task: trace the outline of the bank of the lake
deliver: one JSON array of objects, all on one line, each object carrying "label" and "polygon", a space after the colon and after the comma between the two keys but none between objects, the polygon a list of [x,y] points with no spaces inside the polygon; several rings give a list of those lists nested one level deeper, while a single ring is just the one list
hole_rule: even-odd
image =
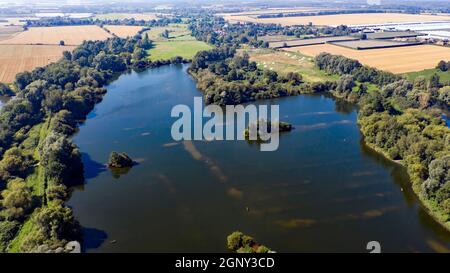
[{"label": "bank of the lake", "polygon": [[[261,101],[257,104],[279,103],[281,119],[294,125],[295,130],[281,136],[279,151],[260,153],[258,145],[242,141],[190,142],[178,143],[171,140],[170,129],[175,119],[170,117],[170,109],[177,104],[193,105],[193,96],[201,96],[193,81],[186,72],[187,65],[171,65],[122,76],[110,85],[102,103],[98,104],[74,137],[74,141],[82,151],[85,168],[86,184],[75,189],[68,203],[83,226],[85,251],[92,252],[226,252],[225,237],[235,230],[241,230],[280,252],[365,252],[366,243],[375,240],[380,242],[384,252],[421,252],[448,251],[450,247],[450,234],[431,218],[422,207],[412,189],[405,169],[391,162],[365,145],[358,128],[356,110],[352,105],[335,101],[330,97],[305,95],[269,101]],[[124,172],[112,172],[104,166],[111,150],[124,151],[140,163]]]}]

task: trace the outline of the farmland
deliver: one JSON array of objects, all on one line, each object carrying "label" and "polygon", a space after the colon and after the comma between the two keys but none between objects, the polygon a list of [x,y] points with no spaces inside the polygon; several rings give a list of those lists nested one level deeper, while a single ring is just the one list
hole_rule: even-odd
[{"label": "farmland", "polygon": [[146,31],[146,32],[151,40],[154,41],[158,42],[163,41],[167,41],[168,39],[161,36],[162,33],[166,30],[168,30],[169,34],[169,40],[196,40],[189,34],[192,33],[188,29],[186,24],[169,24],[168,26],[160,27],[153,27],[148,31]]},{"label": "farmland", "polygon": [[71,51],[75,48],[71,46],[38,45],[0,45],[0,82],[12,82],[14,79],[17,73],[25,71],[30,71],[34,68],[44,66],[61,58],[63,50]]},{"label": "farmland", "polygon": [[109,33],[111,33],[119,37],[124,38],[128,37],[133,36],[143,28],[142,26],[132,26],[114,25],[106,25],[103,27],[111,32]]},{"label": "farmland", "polygon": [[428,45],[420,45],[414,46],[364,50],[355,50],[328,44],[317,45],[298,47],[286,48],[285,51],[298,52],[310,56],[316,56],[322,52],[325,52],[336,55],[342,55],[349,58],[358,60],[363,64],[383,70],[395,73],[404,73],[416,71],[420,71],[426,69],[434,68],[440,60],[450,60],[450,48]]},{"label": "farmland", "polygon": [[259,68],[273,70],[284,75],[290,72],[300,73],[305,81],[310,82],[319,82],[329,80],[337,80],[338,76],[331,76],[326,74],[326,72],[322,71],[315,67],[312,57],[303,55],[296,52],[285,52],[268,49],[256,49],[245,51],[250,55],[250,60],[256,62]]},{"label": "farmland", "polygon": [[3,40],[9,39],[11,38],[23,30],[24,29],[20,26],[0,26],[0,41]]},{"label": "farmland", "polygon": [[19,45],[30,44],[57,45],[62,41],[64,41],[66,45],[79,45],[85,40],[103,40],[113,36],[100,27],[92,25],[87,26],[72,26],[50,27],[33,27],[7,40],[0,41],[0,44],[15,44]]},{"label": "farmland", "polygon": [[404,46],[417,45],[417,43],[400,42],[396,41],[388,40],[356,40],[354,41],[346,41],[332,42],[333,45],[335,45],[358,50],[363,50],[381,48],[400,47]]},{"label": "farmland", "polygon": [[288,47],[303,46],[309,45],[322,44],[333,41],[349,41],[357,39],[355,37],[345,36],[331,36],[329,37],[323,37],[319,38],[305,39],[289,40],[283,41],[269,42],[269,47],[274,48]]},{"label": "farmland", "polygon": [[327,26],[350,25],[376,24],[383,23],[410,22],[439,21],[439,20],[446,21],[444,20],[450,21],[450,17],[446,16],[426,15],[395,13],[363,13],[359,14],[344,14],[330,15],[308,16],[298,16],[274,18],[256,18],[246,15],[241,15],[227,14],[223,15],[224,19],[232,23],[241,22],[268,23],[281,24],[282,26],[308,24],[312,23],[315,25]]},{"label": "farmland", "polygon": [[186,59],[191,59],[197,52],[211,49],[212,47],[204,42],[192,40],[185,41],[174,41],[156,42],[153,48],[149,50],[149,57],[151,61],[158,60],[166,60],[178,56],[182,57]]},{"label": "farmland", "polygon": [[156,13],[107,13],[103,14],[98,14],[93,18],[103,20],[103,19],[110,20],[118,20],[127,19],[144,20],[146,21],[151,20],[155,20],[159,19],[158,14]]},{"label": "farmland", "polygon": [[[151,40],[155,41],[153,47],[148,51],[150,60],[154,61],[157,60],[166,60],[176,56],[180,56],[186,59],[190,59],[199,51],[211,49],[211,46],[203,42],[197,40],[191,36],[186,24],[170,24],[169,26],[161,27],[155,27],[146,32]],[[161,35],[165,30],[169,30],[169,38],[162,37]]]}]

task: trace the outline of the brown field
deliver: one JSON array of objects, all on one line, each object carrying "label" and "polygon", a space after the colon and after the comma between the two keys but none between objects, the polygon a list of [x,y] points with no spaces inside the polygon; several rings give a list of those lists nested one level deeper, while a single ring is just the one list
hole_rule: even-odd
[{"label": "brown field", "polygon": [[222,16],[231,23],[240,22],[271,23],[280,24],[284,26],[293,25],[304,25],[311,22],[315,25],[325,25],[329,26],[346,25],[378,24],[384,23],[407,22],[417,22],[441,20],[450,20],[449,16],[423,15],[392,13],[368,13],[364,14],[345,14],[331,15],[309,16],[290,17],[272,18],[252,18],[251,16],[227,14]]},{"label": "brown field", "polygon": [[9,39],[16,35],[24,29],[20,26],[0,26],[0,41],[4,40]]},{"label": "brown field", "polygon": [[159,19],[159,17],[165,16],[164,14],[156,13],[106,13],[104,14],[98,14],[93,18],[97,19],[118,20],[127,19],[144,20],[146,21],[151,20],[155,20]]},{"label": "brown field", "polygon": [[0,45],[0,82],[5,82],[9,83],[14,81],[15,75],[20,72],[33,70],[34,68],[44,66],[61,58],[63,51],[71,51],[76,47],[72,46],[39,45]]},{"label": "brown field", "polygon": [[133,36],[143,28],[142,26],[132,26],[112,25],[105,25],[104,28],[107,29],[113,34],[119,37],[124,38],[128,37]]},{"label": "brown field", "polygon": [[28,44],[58,45],[62,39],[66,45],[80,45],[85,40],[103,40],[113,36],[100,27],[92,25],[87,26],[72,26],[50,27],[33,27],[7,40],[0,41],[0,44],[17,44],[21,45]]},{"label": "brown field", "polygon": [[285,51],[298,52],[310,56],[316,56],[322,52],[327,52],[336,55],[342,55],[349,58],[357,60],[366,65],[379,69],[396,73],[404,73],[408,72],[419,71],[436,67],[436,66],[440,60],[445,60],[450,61],[450,48],[428,45],[422,45],[379,49],[359,50],[355,50],[329,44],[325,44],[321,45],[317,45],[298,47],[286,48]]}]

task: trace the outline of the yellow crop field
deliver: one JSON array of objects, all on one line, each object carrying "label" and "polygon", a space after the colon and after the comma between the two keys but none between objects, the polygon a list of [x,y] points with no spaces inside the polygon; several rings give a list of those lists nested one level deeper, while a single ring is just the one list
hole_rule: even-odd
[{"label": "yellow crop field", "polygon": [[104,28],[108,30],[113,34],[119,37],[124,38],[136,35],[143,27],[141,26],[133,26],[115,25],[105,25]]},{"label": "yellow crop field", "polygon": [[44,66],[61,58],[63,51],[71,51],[76,47],[72,46],[42,45],[0,45],[0,82],[4,82],[8,83],[13,82],[16,74],[20,72],[33,70],[34,68]]},{"label": "yellow crop field", "polygon": [[358,60],[363,64],[379,69],[395,73],[404,73],[423,70],[433,68],[437,65],[440,60],[450,61],[450,48],[430,45],[422,45],[402,47],[361,50],[355,50],[329,44],[324,44],[318,45],[296,47],[283,49],[286,51],[297,52],[310,56],[316,56],[322,52],[325,52],[336,55],[342,55],[349,58]]},{"label": "yellow crop field", "polygon": [[80,45],[85,40],[104,40],[112,36],[100,27],[93,25],[89,25],[85,26],[70,26],[48,27],[34,27],[30,28],[26,31],[20,33],[9,39],[0,41],[0,44],[15,44],[22,45],[31,44],[35,45],[39,44],[46,45],[58,45],[60,41],[64,41],[65,45]]},{"label": "yellow crop field", "polygon": [[223,14],[224,19],[232,23],[238,22],[271,23],[280,24],[284,26],[295,25],[303,25],[311,23],[315,25],[329,26],[348,25],[376,24],[387,23],[412,22],[434,21],[443,20],[450,20],[449,16],[426,15],[395,13],[363,13],[359,14],[342,14],[330,15],[286,17],[274,18],[256,18],[253,16],[245,15]]}]

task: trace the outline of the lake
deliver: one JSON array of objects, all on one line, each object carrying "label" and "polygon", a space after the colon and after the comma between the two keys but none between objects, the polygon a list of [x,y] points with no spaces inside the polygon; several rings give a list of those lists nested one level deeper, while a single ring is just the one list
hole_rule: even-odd
[{"label": "lake", "polygon": [[[226,252],[226,236],[234,231],[240,230],[278,252],[367,252],[366,245],[369,241],[379,241],[383,252],[423,252],[450,251],[450,235],[422,210],[410,186],[405,169],[387,160],[364,145],[356,123],[357,113],[352,105],[319,95],[306,95],[259,102],[279,104],[281,120],[294,124],[295,130],[281,135],[279,149],[275,152],[261,152],[258,144],[241,141],[213,141],[173,142],[170,132],[174,119],[169,116],[172,106],[179,104],[193,105],[193,98],[201,95],[192,78],[186,73],[187,65],[170,65],[142,72],[123,75],[107,87],[108,93],[89,115],[73,139],[83,153],[86,181],[85,185],[76,187],[68,203],[83,227],[84,237],[83,248],[88,252]],[[115,173],[104,167],[111,151],[125,152],[140,163],[129,170]]]}]

